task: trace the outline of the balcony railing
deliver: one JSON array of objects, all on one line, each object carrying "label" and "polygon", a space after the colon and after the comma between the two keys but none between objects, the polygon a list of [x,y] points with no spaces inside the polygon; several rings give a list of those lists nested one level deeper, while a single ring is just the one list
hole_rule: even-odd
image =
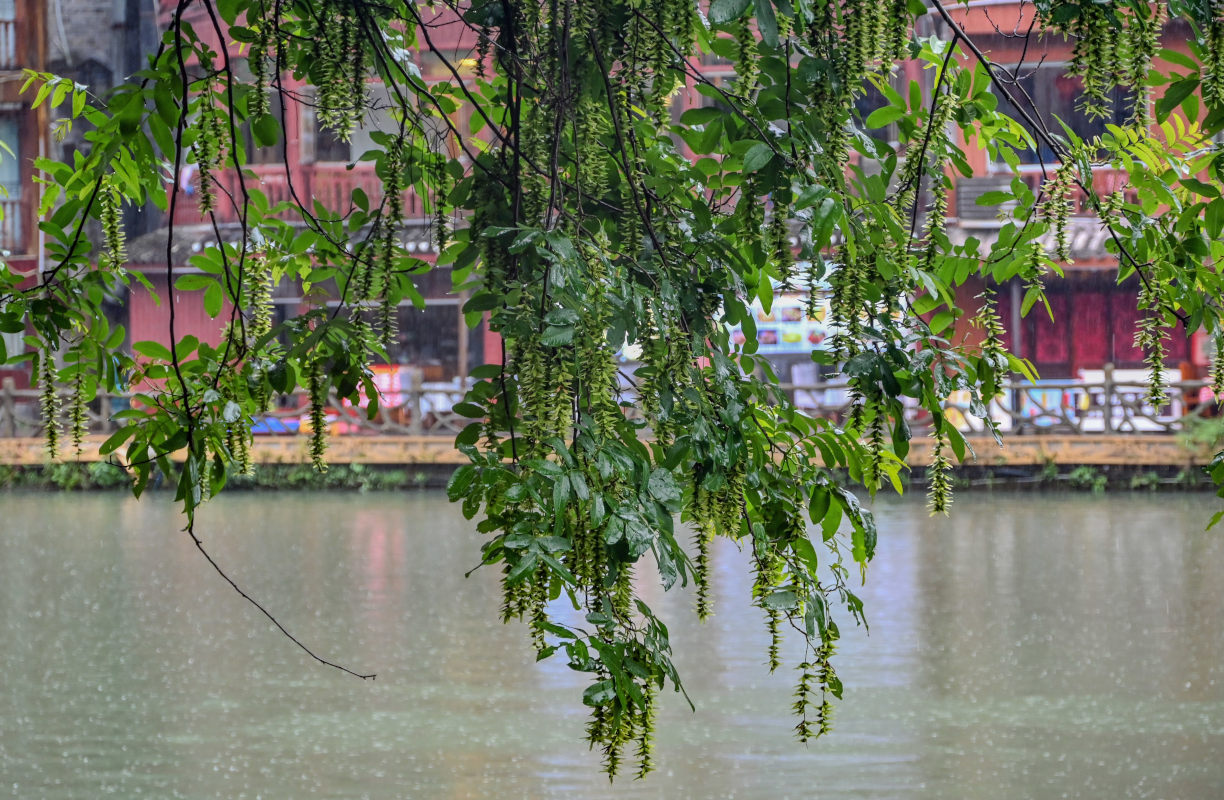
[{"label": "balcony railing", "polygon": [[[1147,385],[1140,381],[1114,380],[1108,375],[1094,382],[1078,381],[1013,382],[1005,384],[1003,393],[989,405],[989,415],[1001,430],[1012,435],[1056,434],[1096,435],[1107,434],[1173,434],[1183,430],[1187,421],[1216,408],[1204,381],[1178,381],[1169,386],[1170,403],[1157,409],[1146,402]],[[452,411],[466,392],[461,382],[422,382],[419,370],[407,369],[407,384],[382,394],[379,413],[370,421],[365,411],[333,397],[327,413],[331,433],[341,435],[426,435],[453,436],[471,421]],[[0,386],[0,438],[38,436],[42,432],[37,389],[15,389],[13,378],[6,378]],[[809,385],[784,385],[798,407],[816,416],[843,420],[849,413],[849,392],[845,383],[825,383]],[[276,409],[258,418],[253,432],[259,436],[294,436],[309,430],[309,399],[303,392],[281,397]],[[106,434],[116,429],[110,415],[131,405],[128,395],[103,395],[87,410],[90,432]],[[970,397],[953,395],[945,409],[949,419],[968,435],[986,433],[982,421],[970,413]],[[916,433],[929,427],[930,419],[923,409],[909,408],[906,419]],[[65,393],[62,406],[67,409],[70,397]]]},{"label": "balcony railing", "polygon": [[[333,396],[326,411],[330,433],[337,435],[435,435],[452,437],[472,421],[452,411],[466,393],[466,387],[458,381],[442,382],[424,382],[419,369],[407,371],[408,385],[383,393],[380,402],[380,413],[371,421],[367,412]],[[39,389],[16,389],[12,377],[0,381],[0,438],[41,436],[45,428],[39,412]],[[307,433],[309,429],[309,394],[302,392],[279,397],[275,408],[257,419],[253,431],[258,436],[292,436]],[[111,418],[114,413],[132,407],[130,394],[103,394],[86,409],[88,433],[108,434],[118,428]],[[63,391],[61,407],[67,410],[72,394]]]},{"label": "balcony railing", "polygon": [[[1107,374],[1103,379],[1092,381],[1059,380],[1043,381],[1012,381],[1004,384],[1000,395],[988,404],[988,416],[1001,432],[1013,435],[1066,434],[1090,435],[1103,434],[1174,434],[1183,430],[1187,419],[1203,416],[1224,399],[1210,397],[1207,380],[1171,381],[1167,391],[1169,402],[1157,408],[1147,401],[1148,384],[1141,380],[1114,380]],[[847,418],[851,409],[849,387],[843,381],[806,386],[784,384],[798,407],[813,415],[840,420]],[[987,434],[986,422],[971,412],[971,399],[967,391],[953,394],[943,408],[949,420],[966,434]],[[930,428],[929,415],[922,409],[914,407],[906,409],[907,422],[918,431]]]},{"label": "balcony railing", "polygon": [[[354,189],[359,188],[365,192],[372,208],[380,202],[383,194],[382,182],[369,165],[361,165],[351,170],[341,166],[320,165],[305,167],[295,174],[292,189],[282,164],[269,165],[248,165],[245,186],[247,190],[258,190],[266,196],[270,206],[294,199],[294,191],[312,213],[315,200],[331,211],[342,214],[349,210]],[[216,214],[219,223],[238,222],[235,205],[229,198],[239,198],[242,190],[234,170],[225,170],[218,175]],[[198,209],[198,195],[191,195],[197,202],[180,202],[176,224],[191,224],[204,220]],[[404,193],[404,213],[407,218],[419,217],[423,214],[420,198],[410,189]],[[278,215],[284,219],[297,219],[296,213],[288,211]]]},{"label": "balcony railing", "polygon": [[[1103,199],[1117,191],[1122,191],[1127,202],[1137,202],[1137,192],[1129,184],[1128,173],[1124,170],[1108,168],[1095,168],[1092,172],[1092,190],[1097,197]],[[1076,185],[1071,192],[1070,202],[1072,215],[1097,216],[1086,193]],[[1028,173],[1025,178],[1035,193],[1040,190],[1042,183],[1041,173]]]},{"label": "balcony railing", "polygon": [[[1000,211],[1010,211],[1014,209],[1014,202],[998,206],[977,206],[975,202],[977,197],[988,191],[1009,190],[1013,175],[1008,172],[958,180],[956,185],[957,215],[962,221],[981,221],[994,220]],[[1117,191],[1123,191],[1127,202],[1137,202],[1136,190],[1129,187],[1126,171],[1104,168],[1093,169],[1092,189],[1095,195],[1102,199]],[[1088,195],[1077,186],[1071,191],[1070,208],[1072,214],[1078,216],[1096,216]],[[1035,194],[1042,188],[1043,178],[1041,172],[1025,172],[1020,176]]]},{"label": "balcony railing", "polygon": [[[317,165],[307,173],[312,196],[329,208],[343,211],[349,207],[353,190],[359,188],[365,192],[372,208],[382,201],[383,185],[381,180],[370,167],[358,167],[351,170],[344,167],[324,165]],[[423,213],[421,200],[414,190],[410,189],[404,192],[404,213],[407,218],[420,217]]]}]

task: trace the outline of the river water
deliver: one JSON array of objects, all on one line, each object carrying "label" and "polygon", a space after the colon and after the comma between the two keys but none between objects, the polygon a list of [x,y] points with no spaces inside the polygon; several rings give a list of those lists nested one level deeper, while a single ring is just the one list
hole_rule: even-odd
[{"label": "river water", "polygon": [[1116,496],[961,495],[949,520],[931,520],[918,500],[878,502],[881,542],[864,590],[871,635],[846,622],[837,664],[847,688],[832,735],[804,747],[791,738],[792,669],[767,674],[761,613],[745,605],[750,586],[742,553],[725,541],[715,549],[715,617],[702,626],[692,621],[690,595],[647,592],[667,619],[696,714],[669,691],[659,721],[656,774],[609,785],[583,743],[582,679],[557,661],[534,662],[524,626],[499,624],[497,574],[487,569],[462,577],[476,562],[480,539],[446,499],[434,494],[232,494],[206,505],[199,528],[216,559],[293,632],[324,655],[379,677],[366,683],[310,662],[214,574],[182,533],[168,497],[0,493],[0,798],[695,798],[1224,798],[1224,528],[1203,532],[1215,499],[1204,495]]}]

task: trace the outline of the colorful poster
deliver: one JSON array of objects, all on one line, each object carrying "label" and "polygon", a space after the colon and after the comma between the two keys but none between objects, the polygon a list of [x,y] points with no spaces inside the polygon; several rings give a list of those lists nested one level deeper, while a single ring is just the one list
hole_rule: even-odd
[{"label": "colorful poster", "polygon": [[[816,298],[816,302],[809,307],[809,293],[805,291],[776,293],[770,310],[766,312],[759,301],[754,301],[751,306],[757,331],[758,352],[765,355],[778,354],[800,354],[827,347],[827,341],[831,333],[828,323],[828,295],[822,291]],[[747,338],[739,325],[730,326],[732,342],[741,346]]]}]

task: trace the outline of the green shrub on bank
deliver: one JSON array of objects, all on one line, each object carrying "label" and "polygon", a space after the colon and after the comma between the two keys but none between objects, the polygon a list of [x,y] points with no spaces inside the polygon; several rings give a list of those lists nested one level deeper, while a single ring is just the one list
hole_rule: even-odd
[{"label": "green shrub on bank", "polygon": [[[1066,473],[1055,463],[1029,468],[1013,467],[959,468],[953,477],[958,487],[980,489],[1016,487],[1097,492],[1107,490],[1191,490],[1208,486],[1200,469],[1184,469],[1174,473],[1167,468],[1138,471],[1121,468],[1100,468],[1087,465],[1068,467]],[[240,475],[230,478],[227,488],[239,490],[307,490],[378,491],[433,488],[442,488],[453,470],[449,465],[427,465],[408,467],[354,464],[335,464],[324,473],[318,473],[308,464],[268,464],[257,466],[252,475]],[[104,462],[85,463],[68,462],[47,466],[0,466],[0,489],[105,490],[128,487],[131,479],[119,466]],[[907,478],[916,483],[922,480],[920,468]],[[152,482],[154,488],[162,486],[160,477]]]},{"label": "green shrub on bank", "polygon": [[[442,469],[433,474],[420,469],[386,468],[357,464],[332,466],[324,473],[318,473],[308,464],[274,464],[257,466],[252,474],[235,476],[228,481],[229,488],[243,490],[346,490],[369,491],[421,488],[444,485],[449,469]],[[120,466],[106,462],[62,462],[43,466],[31,467],[0,465],[0,488],[25,488],[69,491],[129,488],[132,479]],[[154,479],[152,486],[159,486],[161,481]]]}]

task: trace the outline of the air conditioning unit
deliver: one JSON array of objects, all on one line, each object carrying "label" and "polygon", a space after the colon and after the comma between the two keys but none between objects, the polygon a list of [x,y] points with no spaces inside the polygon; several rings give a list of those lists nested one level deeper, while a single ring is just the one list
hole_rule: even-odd
[{"label": "air conditioning unit", "polygon": [[956,196],[956,216],[962,223],[977,224],[984,226],[994,226],[999,224],[999,214],[1008,214],[1016,208],[1015,201],[994,205],[977,205],[977,199],[987,192],[998,191],[1010,191],[1012,176],[985,176],[987,177],[963,178],[958,181],[955,188]]}]

